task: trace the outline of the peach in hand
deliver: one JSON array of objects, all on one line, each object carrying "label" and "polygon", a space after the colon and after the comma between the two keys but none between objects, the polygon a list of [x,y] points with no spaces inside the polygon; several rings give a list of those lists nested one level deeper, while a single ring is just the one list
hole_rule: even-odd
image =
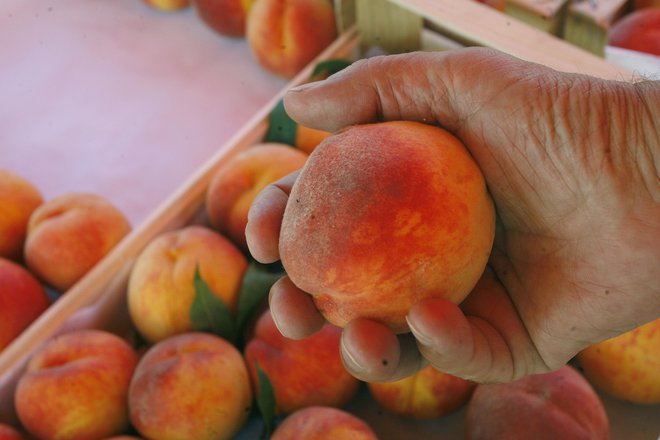
[{"label": "peach in hand", "polygon": [[282,220],[279,245],[281,261],[292,283],[313,296],[316,306],[329,322],[342,327],[356,318],[369,318],[387,324],[396,332],[409,331],[405,318],[411,306],[427,298],[436,297],[459,303],[467,296],[482,275],[492,247],[495,225],[494,207],[480,170],[462,143],[444,129],[419,123],[399,121],[355,126],[326,138],[311,154],[292,188]]},{"label": "peach in hand", "polygon": [[206,195],[206,209],[211,225],[221,233],[226,236],[243,249],[247,251],[245,232],[249,207],[256,196],[264,187],[300,168],[304,165],[308,155],[288,145],[276,143],[265,143],[255,145],[233,157],[216,171],[208,187]]},{"label": "peach in hand", "polygon": [[26,263],[32,272],[50,286],[63,293],[79,280],[109,252],[126,235],[130,232],[131,227],[124,215],[116,207],[103,197],[94,194],[80,193],[67,193],[47,201],[37,208],[30,217],[24,253]]},{"label": "peach in hand", "polygon": [[431,366],[427,366],[413,375],[398,381],[382,383],[368,383],[368,388],[375,401],[381,406],[392,413],[405,417],[419,420],[439,418],[449,414],[457,410],[467,402],[476,384],[461,378],[438,371]]},{"label": "peach in hand", "polygon": [[607,440],[609,436],[609,422],[601,400],[584,377],[571,366],[567,365],[554,372],[529,376],[510,383],[488,384],[481,384],[477,386],[468,404],[465,418],[466,440],[496,439],[519,440],[527,439],[546,440],[562,439],[567,440],[589,439],[594,440]]},{"label": "peach in hand", "polygon": [[43,203],[43,197],[37,188],[31,183],[22,177],[7,170],[0,169],[0,256],[17,261],[22,258],[24,244],[27,232],[29,219],[34,210]]},{"label": "peach in hand", "polygon": [[175,439],[220,440],[232,438],[246,422],[251,409],[252,397],[248,373],[244,360],[239,351],[224,339],[208,333],[191,332],[171,337],[158,343],[148,350],[140,361],[130,385],[129,398],[130,418],[134,426],[143,437],[153,439]]},{"label": "peach in hand", "polygon": [[333,8],[331,0],[255,0],[247,20],[247,30],[246,34],[249,46],[258,63],[267,70],[286,78],[291,78],[316,57],[327,46],[335,40],[337,33]]},{"label": "peach in hand", "polygon": [[46,291],[35,277],[27,270],[18,264],[0,257],[0,351],[12,342],[26,328],[47,309],[50,303]]},{"label": "peach in hand", "polygon": [[577,358],[586,378],[598,388],[617,398],[640,404],[655,404],[660,403],[660,318],[637,328],[605,341],[594,344],[580,352]]},{"label": "peach in hand", "polygon": [[336,327],[327,324],[317,333],[303,340],[294,340],[283,337],[275,325],[271,314],[268,309],[259,318],[256,324],[254,336],[245,347],[245,358],[249,367],[255,390],[258,388],[256,364],[266,373],[274,389],[277,414],[288,414],[305,407],[316,405],[340,407],[347,403],[357,392],[359,382],[347,372],[342,363],[339,350],[341,331]]},{"label": "peach in hand", "polygon": [[245,35],[247,17],[254,0],[193,0],[193,3],[201,20],[212,29],[222,35],[233,37],[241,37]]},{"label": "peach in hand", "polygon": [[166,232],[153,239],[139,255],[131,271],[128,287],[128,308],[133,323],[144,338],[148,341],[154,343],[174,335],[194,330],[190,317],[190,309],[195,299],[194,274],[197,266],[202,278],[219,298],[223,301],[231,313],[235,313],[242,278],[247,268],[247,259],[228,239],[207,227],[199,226],[189,226],[178,230]]},{"label": "peach in hand", "polygon": [[104,438],[123,433],[129,426],[127,401],[129,384],[138,361],[136,353],[126,341],[113,334],[98,330],[77,330],[56,337],[46,342],[30,359],[25,372],[19,380],[15,394],[15,407],[21,423],[31,434],[40,439],[82,440]]},{"label": "peach in hand", "polygon": [[377,440],[377,436],[366,422],[354,415],[336,408],[320,406],[311,406],[297,411],[287,417],[277,428],[271,437],[271,440],[335,440],[339,439],[362,440]]}]

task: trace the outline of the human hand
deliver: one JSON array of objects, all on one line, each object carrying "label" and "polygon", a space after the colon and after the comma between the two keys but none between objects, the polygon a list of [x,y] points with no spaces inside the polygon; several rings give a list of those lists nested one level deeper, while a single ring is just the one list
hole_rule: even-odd
[{"label": "human hand", "polygon": [[[435,298],[413,306],[407,318],[412,334],[397,335],[378,322],[361,319],[351,322],[343,331],[341,353],[347,368],[358,378],[369,381],[392,381],[414,373],[428,361],[439,370],[479,382],[509,381],[529,374],[555,370],[588,345],[614,336],[660,316],[660,151],[660,82],[647,81],[634,84],[561,73],[489,50],[476,48],[444,53],[419,53],[362,60],[327,80],[288,92],[284,102],[290,116],[306,126],[333,131],[348,125],[386,120],[413,120],[444,126],[466,145],[483,172],[498,213],[496,237],[488,268],[471,294],[459,306]],[[246,232],[250,250],[257,261],[277,261],[279,229],[287,198],[296,176],[292,175],[265,189],[252,205]],[[310,297],[285,277],[271,289],[270,304],[275,321],[283,335],[301,339],[318,330],[324,321]]]}]

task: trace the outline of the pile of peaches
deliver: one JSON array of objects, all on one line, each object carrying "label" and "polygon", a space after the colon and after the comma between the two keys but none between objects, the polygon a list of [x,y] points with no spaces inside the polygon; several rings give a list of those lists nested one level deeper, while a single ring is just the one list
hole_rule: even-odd
[{"label": "pile of peaches", "polygon": [[[44,342],[30,357],[13,395],[18,422],[13,426],[0,423],[0,439],[222,439],[243,438],[255,419],[264,418],[258,429],[275,439],[376,439],[378,430],[346,409],[362,388],[386,412],[403,419],[421,420],[440,419],[465,407],[465,435],[467,439],[506,438],[522,433],[530,438],[608,439],[610,420],[592,384],[618,398],[642,404],[660,403],[659,353],[660,320],[585,350],[578,359],[585,376],[572,366],[505,384],[476,384],[428,367],[405,379],[389,383],[363,383],[346,372],[339,350],[341,328],[327,322],[317,333],[303,340],[286,339],[278,331],[266,301],[271,286],[285,273],[285,263],[259,264],[250,255],[245,238],[248,210],[261,189],[296,170],[324,178],[330,188],[334,176],[346,192],[337,202],[360,194],[359,189],[346,184],[346,170],[328,168],[342,139],[365,142],[360,165],[361,173],[397,169],[397,185],[387,185],[387,179],[374,179],[373,185],[383,184],[399,196],[408,189],[406,167],[419,184],[419,174],[429,172],[434,159],[424,156],[424,143],[443,142],[452,165],[442,176],[455,174],[463,186],[469,180],[471,207],[444,190],[443,197],[464,207],[449,212],[494,222],[492,208],[477,168],[455,139],[438,128],[416,123],[381,123],[333,135],[296,126],[289,145],[267,138],[226,160],[211,179],[200,215],[189,225],[157,235],[135,258],[126,288],[126,304],[132,325],[130,335],[118,335],[102,329],[71,330]],[[32,320],[47,303],[40,282],[64,290],[76,280],[78,270],[125,235],[129,226],[111,205],[90,196],[44,204],[37,192],[17,176],[5,171],[0,176],[1,247],[3,254],[18,260],[22,251],[28,268],[5,258],[0,266],[0,338],[4,338],[29,322],[17,324],[18,316],[28,309]],[[403,243],[421,222],[416,216],[390,218],[368,214],[371,227],[360,231],[339,227],[336,242],[352,236],[355,245],[378,250],[366,241],[369,229],[390,227]],[[485,227],[472,254],[468,246],[457,273],[463,278],[466,264],[483,266],[483,249],[492,239],[492,230]],[[369,146],[374,139],[398,141],[396,148],[410,148],[411,154],[396,157],[396,167],[384,163],[395,156]],[[387,189],[376,190],[375,210],[394,206]],[[348,312],[360,302],[336,303],[325,316]],[[338,259],[336,247],[328,256],[349,275],[351,267]],[[416,193],[433,187],[436,175],[428,174]],[[436,228],[442,236],[465,233],[462,228]],[[303,277],[313,272],[314,262],[301,260]],[[446,216],[428,215],[433,222],[460,221]],[[74,226],[83,219],[96,221],[76,231]],[[366,211],[354,208],[350,214],[358,219]],[[406,260],[405,253],[397,252],[395,260]],[[420,209],[435,209],[425,201]],[[428,200],[418,193],[415,200]]]},{"label": "pile of peaches", "polygon": [[175,11],[192,6],[202,22],[221,36],[235,38],[246,38],[252,53],[259,65],[276,75],[286,78],[291,78],[311,61],[337,37],[337,31],[332,0],[150,0],[144,1],[158,10]]}]

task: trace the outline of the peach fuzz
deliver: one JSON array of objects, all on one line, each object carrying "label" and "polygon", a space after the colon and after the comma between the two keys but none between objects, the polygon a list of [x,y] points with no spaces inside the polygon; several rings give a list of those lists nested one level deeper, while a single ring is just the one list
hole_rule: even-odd
[{"label": "peach fuzz", "polygon": [[596,387],[617,398],[639,404],[655,404],[660,403],[660,318],[613,338],[590,346],[578,354],[577,358],[585,376]]},{"label": "peach fuzz", "polygon": [[67,193],[46,201],[34,211],[30,218],[24,252],[26,264],[34,274],[50,286],[63,293],[79,280],[131,231],[131,226],[121,211],[102,196],[85,193]]},{"label": "peach fuzz", "polygon": [[236,37],[241,37],[245,35],[247,17],[254,0],[192,0],[198,15],[205,24],[218,33],[225,36]]},{"label": "peach fuzz", "polygon": [[156,344],[145,353],[138,366],[130,385],[129,398],[130,417],[133,425],[143,437],[153,439],[175,439],[220,440],[232,438],[245,423],[251,410],[252,396],[247,368],[239,351],[224,339],[208,333],[192,332],[171,337]]},{"label": "peach fuzz", "polygon": [[480,170],[460,141],[443,129],[419,123],[400,121],[354,126],[325,139],[310,156],[293,187],[283,216],[279,245],[281,261],[293,283],[314,297],[315,304],[328,321],[340,327],[359,317],[374,319],[388,325],[396,332],[408,332],[405,317],[412,305],[426,298],[437,297],[458,303],[464,299],[479,279],[485,267],[493,242],[495,223],[494,207]]},{"label": "peach fuzz", "polygon": [[18,430],[11,426],[0,422],[0,440],[27,440],[25,436],[22,435]]},{"label": "peach fuzz", "polygon": [[359,381],[349,374],[342,363],[339,350],[341,331],[336,327],[327,324],[318,332],[304,340],[291,340],[280,334],[268,309],[260,317],[256,324],[254,337],[248,343],[245,349],[245,358],[249,368],[255,392],[258,392],[256,364],[265,372],[274,387],[277,414],[288,414],[305,407],[316,405],[340,407],[347,403],[357,392]]},{"label": "peach fuzz", "polygon": [[271,440],[335,440],[339,439],[362,440],[377,440],[378,438],[366,422],[354,415],[342,410],[330,407],[312,406],[297,411],[286,418],[277,428],[271,436]]},{"label": "peach fuzz", "polygon": [[508,383],[478,385],[475,390],[467,406],[465,421],[466,440],[495,439],[575,440],[579,439],[604,440],[609,439],[609,422],[601,400],[584,377],[571,366],[567,365],[554,372],[530,376]]},{"label": "peach fuzz", "polygon": [[438,418],[449,414],[461,408],[468,400],[476,385],[464,379],[435,370],[432,366],[428,366],[415,374],[399,381],[384,383],[368,383],[368,387],[372,396],[377,403],[391,413],[404,417],[421,420]]},{"label": "peach fuzz", "polygon": [[32,183],[20,176],[7,170],[0,169],[0,256],[17,261],[22,259],[24,243],[26,238],[29,219],[34,210],[43,203],[43,198],[40,192]]},{"label": "peach fuzz", "polygon": [[228,239],[207,227],[199,226],[189,226],[184,228],[164,233],[153,239],[138,256],[130,274],[127,294],[129,312],[133,323],[142,336],[149,342],[154,343],[175,335],[193,330],[189,312],[195,297],[194,276],[195,270],[198,264],[201,277],[227,306],[231,313],[235,312],[242,278],[247,268],[247,259]]},{"label": "peach fuzz", "polygon": [[26,371],[19,380],[15,394],[15,407],[21,423],[31,434],[40,439],[82,440],[103,438],[123,433],[129,427],[127,399],[129,384],[138,361],[137,355],[126,341],[113,334],[98,330],[77,330],[59,336],[47,341],[29,360]]},{"label": "peach fuzz", "polygon": [[0,257],[0,352],[14,340],[26,328],[49,307],[50,302],[45,290],[36,278],[27,270],[18,264]]},{"label": "peach fuzz", "polygon": [[331,0],[255,0],[248,16],[246,34],[249,46],[258,63],[267,70],[285,78],[291,78],[316,57],[326,47],[333,42],[337,35],[333,6]]},{"label": "peach fuzz", "polygon": [[148,5],[158,10],[169,12],[184,9],[190,5],[190,0],[144,0]]},{"label": "peach fuzz", "polygon": [[302,167],[306,162],[307,154],[288,145],[276,143],[261,143],[253,146],[233,157],[216,171],[207,189],[205,206],[211,225],[222,234],[228,237],[244,251],[248,250],[246,241],[245,232],[248,211],[252,202],[259,192],[268,185]]},{"label": "peach fuzz", "polygon": [[298,124],[296,128],[296,134],[294,142],[295,147],[303,151],[308,154],[311,154],[316,147],[327,137],[332,133],[329,132],[311,128]]}]

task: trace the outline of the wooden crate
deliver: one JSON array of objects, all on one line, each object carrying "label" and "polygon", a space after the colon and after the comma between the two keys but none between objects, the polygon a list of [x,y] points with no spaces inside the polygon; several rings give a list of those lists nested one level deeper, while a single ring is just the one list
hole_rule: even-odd
[{"label": "wooden crate", "polygon": [[[463,45],[479,45],[495,48],[527,60],[541,63],[562,71],[585,73],[606,78],[629,80],[632,74],[553,36],[475,2],[450,0],[335,0],[338,22],[342,32],[336,41],[294,79],[261,110],[151,215],[117,246],[97,265],[0,354],[0,421],[14,422],[13,391],[31,353],[50,338],[71,330],[87,328],[101,328],[126,336],[132,331],[128,315],[125,294],[130,270],[138,255],[151,240],[160,234],[198,221],[203,207],[205,192],[214,173],[230,158],[261,140],[266,131],[268,115],[289,88],[307,81],[313,68],[320,60],[340,57],[355,60],[377,46],[389,53],[417,50],[433,50],[459,47]],[[449,422],[416,423],[396,421],[387,429],[394,437],[415,433],[419,439],[428,438],[424,433],[446,432],[451,439],[461,430],[460,414]],[[359,398],[353,409],[365,418],[378,417],[379,412]],[[639,417],[648,418],[648,412],[628,407],[622,425],[625,429]],[[397,39],[385,38],[393,26],[397,26]],[[392,423],[391,418],[382,423]]]}]

